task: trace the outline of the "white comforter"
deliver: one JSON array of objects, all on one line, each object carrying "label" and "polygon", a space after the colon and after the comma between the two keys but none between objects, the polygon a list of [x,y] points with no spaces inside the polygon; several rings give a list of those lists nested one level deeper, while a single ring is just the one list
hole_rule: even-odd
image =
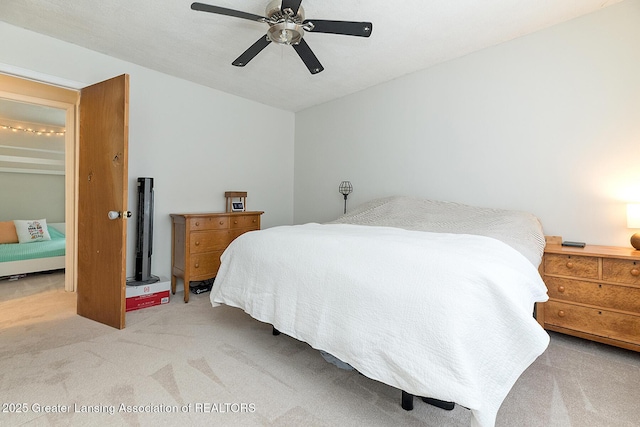
[{"label": "white comforter", "polygon": [[391,226],[410,230],[447,233],[480,235],[495,238],[512,247],[529,259],[536,267],[540,264],[546,243],[541,224],[537,217],[528,212],[466,205],[458,203],[403,196],[393,196],[385,198],[375,199],[357,206],[331,223],[340,223],[377,226]]},{"label": "white comforter", "polygon": [[492,427],[499,407],[518,377],[547,348],[549,337],[532,316],[534,302],[547,300],[546,289],[535,267],[520,253],[498,240],[482,236],[412,231],[389,227],[377,227],[341,224],[308,224],[296,226],[285,226],[247,233],[236,239],[222,255],[222,264],[211,292],[211,304],[223,303],[241,308],[258,320],[269,323],[282,332],[332,354],[367,376],[416,395],[455,402],[472,410],[473,424]]}]

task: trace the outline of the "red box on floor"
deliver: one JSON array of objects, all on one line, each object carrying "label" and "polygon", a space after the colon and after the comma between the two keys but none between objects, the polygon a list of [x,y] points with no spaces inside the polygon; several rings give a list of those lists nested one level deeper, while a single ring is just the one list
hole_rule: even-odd
[{"label": "red box on floor", "polygon": [[126,286],[126,312],[144,308],[168,303],[170,300],[170,281],[162,281],[151,284],[135,286]]}]

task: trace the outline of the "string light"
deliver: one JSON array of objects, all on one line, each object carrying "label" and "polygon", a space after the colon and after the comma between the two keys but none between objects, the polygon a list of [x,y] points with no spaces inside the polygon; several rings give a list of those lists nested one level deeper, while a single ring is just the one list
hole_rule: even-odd
[{"label": "string light", "polygon": [[65,130],[60,131],[48,130],[38,130],[30,128],[15,127],[13,126],[0,124],[0,128],[11,131],[15,132],[19,132],[31,133],[36,135],[55,136],[65,136]]}]

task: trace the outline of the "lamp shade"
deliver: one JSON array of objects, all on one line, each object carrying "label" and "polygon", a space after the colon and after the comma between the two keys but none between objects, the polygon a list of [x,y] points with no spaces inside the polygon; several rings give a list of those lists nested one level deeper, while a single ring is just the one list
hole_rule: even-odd
[{"label": "lamp shade", "polygon": [[627,227],[633,229],[640,229],[640,203],[627,204]]},{"label": "lamp shade", "polygon": [[347,196],[347,195],[352,193],[353,189],[353,187],[350,181],[342,181],[339,186],[339,192],[344,195]]}]

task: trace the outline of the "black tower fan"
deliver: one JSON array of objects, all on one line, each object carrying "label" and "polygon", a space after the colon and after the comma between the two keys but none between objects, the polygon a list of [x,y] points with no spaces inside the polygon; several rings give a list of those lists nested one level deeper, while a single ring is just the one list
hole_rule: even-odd
[{"label": "black tower fan", "polygon": [[126,283],[132,286],[136,286],[154,283],[159,281],[158,277],[151,274],[151,263],[153,232],[153,219],[154,201],[153,178],[145,177],[139,177],[137,182],[138,192],[137,240],[136,245],[136,254],[135,281]]}]

